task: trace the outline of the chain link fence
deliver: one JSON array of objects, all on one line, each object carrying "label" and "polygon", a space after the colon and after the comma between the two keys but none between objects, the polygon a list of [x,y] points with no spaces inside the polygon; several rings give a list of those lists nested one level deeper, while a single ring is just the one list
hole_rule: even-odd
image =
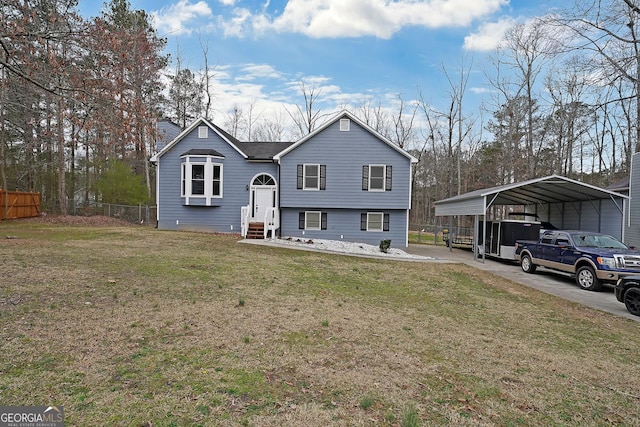
[{"label": "chain link fence", "polygon": [[447,246],[450,239],[453,246],[458,246],[467,247],[473,245],[473,228],[469,227],[455,226],[451,227],[442,225],[430,224],[426,225],[422,224],[411,224],[409,228],[410,231],[409,242],[412,243],[442,245]]},{"label": "chain link fence", "polygon": [[73,215],[80,216],[90,216],[101,215],[121,219],[128,222],[150,226],[157,226],[157,206],[133,205],[123,205],[103,203],[91,203],[87,205],[75,206],[73,211]]}]

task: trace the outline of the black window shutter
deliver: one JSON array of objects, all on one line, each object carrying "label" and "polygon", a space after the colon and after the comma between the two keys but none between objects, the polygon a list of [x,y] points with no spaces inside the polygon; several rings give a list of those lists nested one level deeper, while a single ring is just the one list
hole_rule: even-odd
[{"label": "black window shutter", "polygon": [[366,213],[362,213],[361,216],[361,231],[366,231],[367,229],[367,215]]},{"label": "black window shutter", "polygon": [[389,231],[389,224],[390,218],[389,214],[384,214],[383,217],[383,231]]},{"label": "black window shutter", "polygon": [[368,191],[366,190],[370,189],[368,188],[369,174],[369,166],[367,165],[363,165],[362,174],[362,190]]},{"label": "black window shutter", "polygon": [[305,212],[299,212],[299,229],[304,229],[305,227]]},{"label": "black window shutter", "polygon": [[320,190],[326,190],[326,165],[320,165]]},{"label": "black window shutter", "polygon": [[321,215],[321,228],[322,230],[326,230],[327,228],[327,214],[326,212],[322,212]]},{"label": "black window shutter", "polygon": [[298,164],[297,167],[297,189],[302,189],[303,187],[303,170],[304,166],[302,164]]},{"label": "black window shutter", "polygon": [[392,167],[391,165],[387,165],[386,168],[386,173],[385,190],[387,191],[391,191],[392,187]]}]

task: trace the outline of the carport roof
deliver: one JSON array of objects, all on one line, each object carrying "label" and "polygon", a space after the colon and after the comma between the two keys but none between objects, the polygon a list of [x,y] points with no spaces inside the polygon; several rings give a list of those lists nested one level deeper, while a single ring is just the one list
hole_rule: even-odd
[{"label": "carport roof", "polygon": [[520,205],[551,204],[555,203],[604,199],[626,199],[630,198],[624,195],[557,175],[552,175],[546,177],[474,191],[435,202],[436,216],[455,215],[484,215],[487,208],[494,205]]}]

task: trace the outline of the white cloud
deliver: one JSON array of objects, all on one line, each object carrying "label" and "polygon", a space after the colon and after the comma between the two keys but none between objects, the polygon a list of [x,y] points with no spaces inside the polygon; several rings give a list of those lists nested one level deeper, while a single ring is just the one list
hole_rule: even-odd
[{"label": "white cloud", "polygon": [[219,0],[220,3],[226,6],[233,6],[236,2],[236,0]]},{"label": "white cloud", "polygon": [[275,30],[281,32],[294,32],[317,38],[326,38],[372,36],[387,39],[406,26],[418,26],[433,28],[468,25],[473,21],[495,12],[509,3],[509,0],[352,0],[289,0],[282,14],[274,18],[263,15],[253,16],[252,21],[255,29],[259,31]]},{"label": "white cloud", "polygon": [[[217,124],[224,127],[227,115],[236,105],[245,110],[250,105],[254,105],[256,117],[270,113],[292,111],[296,111],[297,107],[303,104],[303,93],[300,85],[303,80],[308,95],[312,89],[317,98],[313,107],[325,113],[335,110],[339,106],[344,106],[355,99],[361,99],[365,95],[356,93],[348,94],[343,92],[341,87],[333,83],[329,77],[318,75],[286,75],[269,64],[250,64],[219,66],[212,75],[211,87],[215,98],[215,108],[213,120]],[[267,79],[277,79],[268,85],[264,83]]]},{"label": "white cloud", "polygon": [[219,25],[223,28],[225,36],[230,36],[241,37],[245,34],[247,25],[244,25],[251,20],[253,15],[251,13],[248,9],[240,8],[235,8],[232,13],[232,17],[219,17],[218,21]]},{"label": "white cloud", "polygon": [[173,36],[183,34],[189,34],[193,31],[193,27],[188,25],[199,18],[212,16],[212,11],[208,4],[204,1],[199,1],[196,3],[190,3],[189,0],[180,0],[179,2],[151,14],[157,29],[161,35],[169,34]]},{"label": "white cloud", "polygon": [[490,22],[482,24],[476,33],[471,34],[464,39],[464,49],[474,51],[489,51],[495,49],[499,44],[503,38],[507,30],[514,26],[517,22],[514,18],[506,17],[496,22]]},{"label": "white cloud", "polygon": [[488,88],[484,87],[471,87],[470,90],[472,93],[480,95],[489,93],[493,92]]},{"label": "white cloud", "polygon": [[241,71],[243,75],[242,79],[246,80],[267,79],[279,79],[282,77],[281,73],[276,70],[273,66],[266,64],[247,64],[242,67]]}]

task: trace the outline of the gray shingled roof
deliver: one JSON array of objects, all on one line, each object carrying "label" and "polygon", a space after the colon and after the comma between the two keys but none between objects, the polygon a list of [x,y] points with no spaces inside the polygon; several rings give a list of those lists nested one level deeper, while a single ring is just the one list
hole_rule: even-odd
[{"label": "gray shingled roof", "polygon": [[273,156],[293,144],[293,142],[242,142],[215,124],[213,126],[233,144],[247,156],[249,160],[273,160]]},{"label": "gray shingled roof", "polygon": [[613,183],[607,187],[604,188],[611,191],[628,191],[629,189],[630,178],[631,177],[627,176]]},{"label": "gray shingled roof", "polygon": [[183,156],[212,156],[224,158],[225,156],[222,154],[212,149],[192,149],[180,155]]},{"label": "gray shingled roof", "polygon": [[292,142],[234,142],[238,149],[239,149],[246,154],[249,160],[272,160],[275,155],[293,144]]}]

